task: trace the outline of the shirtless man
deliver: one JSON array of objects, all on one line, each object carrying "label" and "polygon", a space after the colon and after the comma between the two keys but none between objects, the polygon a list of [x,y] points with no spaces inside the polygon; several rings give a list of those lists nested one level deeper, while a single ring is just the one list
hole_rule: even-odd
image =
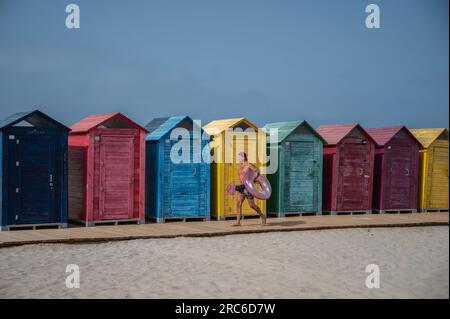
[{"label": "shirtless man", "polygon": [[256,204],[253,196],[247,190],[243,184],[244,179],[248,170],[252,170],[257,173],[255,178],[259,176],[260,172],[258,168],[252,164],[248,162],[247,154],[244,152],[242,152],[237,155],[239,160],[241,164],[238,172],[241,184],[236,186],[235,189],[238,193],[237,210],[237,218],[236,223],[232,226],[240,226],[240,222],[242,213],[242,206],[246,198],[248,200],[249,206],[259,214],[261,221],[261,225],[266,225],[266,216],[262,213],[260,208]]}]

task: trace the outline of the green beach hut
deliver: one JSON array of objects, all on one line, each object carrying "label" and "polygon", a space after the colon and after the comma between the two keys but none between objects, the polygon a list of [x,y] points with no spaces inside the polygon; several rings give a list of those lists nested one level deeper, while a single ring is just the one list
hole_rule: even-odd
[{"label": "green beach hut", "polygon": [[278,149],[278,168],[275,173],[267,175],[272,187],[272,196],[267,202],[267,213],[270,215],[275,215],[279,217],[296,214],[321,214],[322,206],[322,160],[324,139],[305,121],[293,121],[289,122],[270,123],[265,125],[264,129],[270,136],[270,129],[278,129],[278,134],[275,140],[267,138],[267,150],[269,154],[276,148]]}]

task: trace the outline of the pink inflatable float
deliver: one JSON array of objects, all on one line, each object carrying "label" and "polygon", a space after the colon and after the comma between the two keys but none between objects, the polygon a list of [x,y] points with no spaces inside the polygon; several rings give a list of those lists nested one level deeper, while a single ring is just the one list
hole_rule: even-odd
[{"label": "pink inflatable float", "polygon": [[[268,180],[263,176],[258,176],[255,180],[255,174],[252,170],[248,170],[244,179],[243,184],[248,192],[256,198],[262,200],[266,200],[270,198],[272,189],[270,184]],[[235,184],[233,181],[227,188],[227,192],[231,195],[235,195]],[[256,187],[256,183],[260,185],[260,189]]]}]

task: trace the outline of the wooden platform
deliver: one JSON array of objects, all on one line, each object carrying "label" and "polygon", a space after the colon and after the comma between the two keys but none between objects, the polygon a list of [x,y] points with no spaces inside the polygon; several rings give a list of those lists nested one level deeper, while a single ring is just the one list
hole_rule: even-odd
[{"label": "wooden platform", "polygon": [[270,217],[276,217],[280,218],[289,217],[309,216],[311,216],[321,215],[323,213],[321,212],[285,212],[283,213],[268,213],[266,214]]},{"label": "wooden platform", "polygon": [[359,210],[355,211],[324,211],[323,210],[322,215],[331,215],[335,216],[340,215],[359,215],[372,214],[372,210]]},{"label": "wooden platform", "polygon": [[[211,219],[217,221],[221,221],[236,220],[237,215],[235,214],[228,214],[225,216],[218,217],[216,216],[212,216]],[[241,220],[248,219],[259,219],[260,217],[259,215],[255,213],[256,214],[242,214],[241,216]]]},{"label": "wooden platform", "polygon": [[145,220],[133,219],[120,219],[118,220],[109,220],[91,221],[89,222],[77,220],[69,220],[69,222],[75,225],[80,225],[86,227],[102,226],[113,225],[115,226],[129,224],[145,224]]},{"label": "wooden platform", "polygon": [[413,213],[417,213],[417,209],[393,209],[389,210],[374,210],[373,213],[376,214],[402,214]]},{"label": "wooden platform", "polygon": [[151,222],[161,223],[174,222],[196,222],[209,221],[210,219],[209,217],[203,216],[184,216],[182,217],[169,217],[159,218],[151,217],[147,219]]},{"label": "wooden platform", "polygon": [[437,209],[428,208],[426,209],[422,209],[419,211],[424,212],[449,212],[449,208],[445,208]]},{"label": "wooden platform", "polygon": [[395,227],[430,226],[449,225],[449,213],[413,213],[411,214],[388,214],[366,215],[320,216],[308,216],[281,218],[269,218],[266,226],[259,226],[259,219],[243,219],[241,227],[232,227],[233,221],[189,222],[191,223],[179,222],[156,224],[126,225],[94,227],[79,227],[60,229],[27,230],[8,232],[0,232],[0,247],[5,247],[29,244],[48,243],[65,243],[69,244],[134,239],[161,238],[215,236],[271,232],[318,230],[354,228]]},{"label": "wooden platform", "polygon": [[24,230],[28,230],[49,229],[56,229],[65,228],[69,225],[66,223],[48,223],[44,224],[26,224],[10,225],[2,227],[1,226],[1,230],[5,231]]}]

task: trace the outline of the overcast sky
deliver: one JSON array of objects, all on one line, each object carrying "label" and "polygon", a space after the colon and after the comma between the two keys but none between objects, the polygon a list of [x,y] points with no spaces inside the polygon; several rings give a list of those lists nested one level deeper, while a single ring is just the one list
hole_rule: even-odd
[{"label": "overcast sky", "polygon": [[[403,124],[412,127],[448,127],[449,105],[448,0],[340,0],[148,0],[144,1],[82,0],[0,0],[0,117],[22,110],[40,109],[68,126],[90,114],[119,111],[144,125],[154,117],[187,114],[206,123],[214,119],[244,116],[261,126],[268,122],[305,119],[313,125],[358,122],[367,127]],[[370,3],[377,3],[381,10],[381,29],[367,29],[365,25],[365,6]],[[67,29],[65,8],[68,3],[77,3],[81,11],[81,29]]]}]

